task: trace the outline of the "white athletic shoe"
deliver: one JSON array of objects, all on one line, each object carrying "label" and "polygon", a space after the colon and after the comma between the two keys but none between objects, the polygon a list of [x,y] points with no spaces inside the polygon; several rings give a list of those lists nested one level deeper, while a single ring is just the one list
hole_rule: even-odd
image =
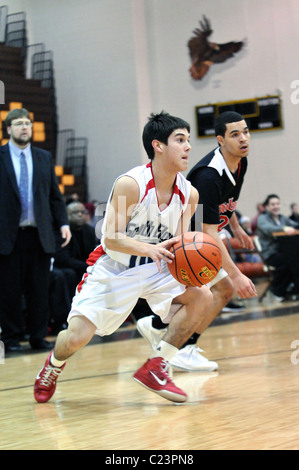
[{"label": "white athletic shoe", "polygon": [[151,346],[154,351],[166,332],[167,328],[159,330],[160,329],[153,328],[152,323],[152,319],[155,317],[152,315],[150,316],[144,317],[138,320],[136,324],[137,329],[142,336],[148,341]]},{"label": "white athletic shoe", "polygon": [[[188,345],[179,350],[169,363],[174,367],[189,371],[213,371],[218,370],[218,365],[215,361],[210,361],[199,353],[204,352],[195,345]],[[150,344],[154,351],[166,332],[167,328],[160,330],[152,327],[152,322],[153,316],[146,316],[137,321],[136,325],[139,332]]]},{"label": "white athletic shoe", "polygon": [[204,351],[192,343],[179,350],[173,358],[169,361],[172,367],[189,371],[209,371],[209,372],[218,370],[218,365],[215,361],[210,361],[200,353]]}]

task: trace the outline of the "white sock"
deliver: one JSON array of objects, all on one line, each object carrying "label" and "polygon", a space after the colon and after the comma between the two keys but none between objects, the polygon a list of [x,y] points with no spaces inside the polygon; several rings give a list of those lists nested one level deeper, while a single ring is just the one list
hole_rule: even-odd
[{"label": "white sock", "polygon": [[51,362],[52,366],[57,367],[62,367],[65,363],[67,361],[60,361],[55,358],[54,353],[53,351],[50,359],[50,364]]},{"label": "white sock", "polygon": [[161,357],[168,361],[170,361],[178,351],[178,348],[162,340],[161,340],[153,354],[152,354],[151,358],[156,357]]}]

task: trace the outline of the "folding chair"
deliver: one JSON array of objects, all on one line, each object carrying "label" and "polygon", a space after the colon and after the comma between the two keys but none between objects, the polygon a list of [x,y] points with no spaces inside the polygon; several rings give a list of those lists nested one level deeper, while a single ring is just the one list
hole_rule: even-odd
[{"label": "folding chair", "polygon": [[259,238],[258,236],[254,236],[253,239],[256,250],[258,253],[264,265],[265,276],[266,274],[268,278],[268,284],[259,298],[259,302],[263,302],[262,301],[266,295],[269,290],[274,277],[273,272],[275,271],[275,267],[272,266],[267,264],[264,258],[262,253],[262,249]]}]

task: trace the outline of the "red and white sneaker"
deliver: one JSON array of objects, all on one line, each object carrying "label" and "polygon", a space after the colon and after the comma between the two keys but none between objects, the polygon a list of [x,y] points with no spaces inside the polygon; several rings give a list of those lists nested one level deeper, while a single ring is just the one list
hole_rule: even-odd
[{"label": "red and white sneaker", "polygon": [[161,357],[157,357],[146,360],[148,361],[133,375],[134,379],[146,388],[171,401],[181,403],[186,401],[187,397],[186,393],[175,385],[169,374],[169,363]]},{"label": "red and white sneaker", "polygon": [[51,352],[46,361],[44,366],[39,373],[36,379],[34,387],[34,394],[35,400],[39,403],[45,403],[49,401],[53,395],[55,391],[56,387],[56,382],[58,377],[65,367],[65,363],[62,367],[56,367],[52,366],[50,362],[50,358],[53,352]]}]

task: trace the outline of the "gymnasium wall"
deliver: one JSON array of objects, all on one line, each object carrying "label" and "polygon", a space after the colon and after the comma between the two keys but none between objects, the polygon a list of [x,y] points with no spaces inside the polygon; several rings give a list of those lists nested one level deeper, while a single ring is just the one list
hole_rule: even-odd
[{"label": "gymnasium wall", "polygon": [[[297,50],[299,42],[299,0],[142,0],[25,0],[9,0],[9,13],[26,10],[29,43],[44,42],[54,53],[55,78],[60,129],[74,128],[77,136],[88,137],[88,155],[90,199],[106,200],[114,179],[122,172],[147,160],[142,147],[141,132],[149,114],[164,109],[189,121],[192,127],[190,167],[216,145],[214,139],[197,139],[195,127],[195,106],[211,103],[246,99],[275,94],[281,94],[284,129],[252,134],[249,170],[238,208],[245,215],[254,216],[256,203],[263,200],[268,193],[276,192],[281,196],[283,211],[288,214],[290,202],[299,201],[298,176],[298,134],[299,100],[299,60]],[[214,65],[202,81],[196,82],[191,79],[188,71],[190,64],[187,43],[203,14],[210,19],[214,31],[211,40],[219,43],[246,39],[246,48],[224,64]]]}]

